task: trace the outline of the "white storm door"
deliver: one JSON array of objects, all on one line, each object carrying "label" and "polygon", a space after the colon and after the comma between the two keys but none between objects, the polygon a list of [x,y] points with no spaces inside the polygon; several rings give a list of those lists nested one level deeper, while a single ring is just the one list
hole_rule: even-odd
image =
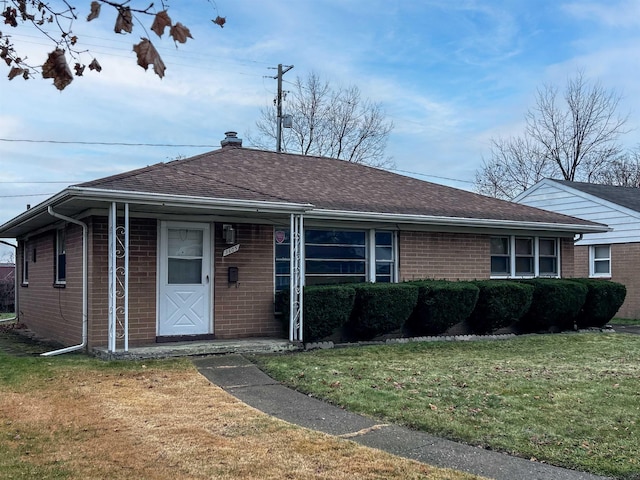
[{"label": "white storm door", "polygon": [[210,225],[205,223],[167,222],[162,221],[161,225],[160,246],[159,290],[158,336],[195,335],[212,333],[212,319],[210,278],[212,278],[211,263]]}]

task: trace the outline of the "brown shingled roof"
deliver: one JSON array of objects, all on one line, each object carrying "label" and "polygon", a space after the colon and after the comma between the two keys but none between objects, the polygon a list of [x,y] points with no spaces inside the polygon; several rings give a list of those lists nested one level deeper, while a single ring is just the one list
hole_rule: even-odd
[{"label": "brown shingled roof", "polygon": [[310,203],[317,209],[464,218],[597,225],[591,222],[424,181],[366,166],[335,159],[288,154],[234,147],[228,147],[186,159],[163,163],[78,185],[82,187],[121,191],[275,202]]}]

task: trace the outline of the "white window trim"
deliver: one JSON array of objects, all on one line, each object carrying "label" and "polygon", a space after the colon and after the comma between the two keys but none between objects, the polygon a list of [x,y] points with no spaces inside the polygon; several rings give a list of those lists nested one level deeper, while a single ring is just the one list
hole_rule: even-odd
[{"label": "white window trim", "polygon": [[[612,254],[611,249],[611,245],[603,244],[597,245],[589,245],[589,278],[612,278],[612,263],[611,258]],[[595,268],[595,251],[596,247],[608,247],[609,251],[609,255],[607,259],[603,258],[597,260],[600,261],[605,261],[605,260],[609,262],[609,271],[606,273],[596,273]]]},{"label": "white window trim", "polygon": [[[558,237],[542,236],[544,237],[520,235],[495,235],[495,237],[509,237],[509,258],[510,272],[506,274],[490,274],[490,279],[524,279],[537,278],[540,276],[539,269],[539,242],[540,238],[547,239],[552,239],[556,241],[557,267],[558,271],[556,275],[546,275],[542,278],[561,278],[561,239]],[[515,244],[516,238],[526,238],[533,239],[533,246],[534,270],[533,274],[527,275],[516,275],[516,253]]]}]

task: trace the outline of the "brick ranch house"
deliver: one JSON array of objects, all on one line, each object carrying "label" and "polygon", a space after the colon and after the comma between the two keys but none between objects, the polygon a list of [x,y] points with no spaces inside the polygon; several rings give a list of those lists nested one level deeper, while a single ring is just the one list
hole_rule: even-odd
[{"label": "brick ranch house", "polygon": [[70,346],[67,350],[105,348],[112,352],[165,341],[283,337],[282,328],[274,316],[274,293],[283,288],[292,291],[289,341],[302,341],[302,285],[347,282],[394,282],[421,278],[470,279],[574,276],[574,235],[607,230],[600,224],[471,193],[344,161],[243,148],[235,132],[228,132],[219,150],[185,159],[159,164],[70,187],[0,226],[0,238],[18,239],[19,319],[37,334]]},{"label": "brick ranch house", "polygon": [[640,264],[640,189],[635,187],[624,187],[558,180],[544,179],[514,199],[516,202],[596,222],[607,224],[610,228],[608,232],[585,233],[575,244],[575,274],[579,276],[612,280],[624,284],[627,288],[626,300],[617,313],[618,317],[636,319],[640,318],[640,278],[638,271]]}]

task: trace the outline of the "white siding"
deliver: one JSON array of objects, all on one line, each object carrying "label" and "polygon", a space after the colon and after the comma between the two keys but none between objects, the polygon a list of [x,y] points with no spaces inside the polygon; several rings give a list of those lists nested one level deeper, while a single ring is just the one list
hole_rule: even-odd
[{"label": "white siding", "polygon": [[583,245],[640,242],[640,213],[634,211],[565,186],[545,181],[519,196],[517,202],[523,204],[564,214],[608,225],[613,231],[603,233],[587,234],[575,245]]}]

